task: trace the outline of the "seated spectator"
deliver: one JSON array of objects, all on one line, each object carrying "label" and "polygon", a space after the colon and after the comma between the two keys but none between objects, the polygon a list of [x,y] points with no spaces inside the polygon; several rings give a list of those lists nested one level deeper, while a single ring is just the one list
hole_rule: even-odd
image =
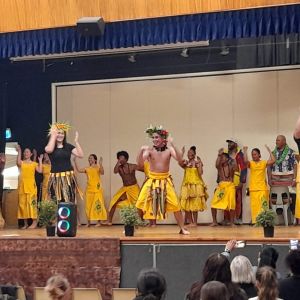
[{"label": "seated spectator", "polygon": [[278,297],[278,285],[276,271],[272,268],[268,266],[266,266],[258,269],[256,273],[256,286],[258,290],[258,296],[248,299],[251,300],[280,300]]},{"label": "seated spectator", "polygon": [[201,295],[200,299],[203,300],[229,300],[229,295],[226,285],[218,281],[210,281],[203,285],[202,289],[201,290]]},{"label": "seated spectator", "polygon": [[53,276],[48,279],[45,289],[49,294],[49,295],[52,300],[71,300],[71,290],[70,285],[67,279],[62,275],[58,274]]},{"label": "seated spectator", "polygon": [[279,282],[279,297],[280,297],[285,300],[296,300],[300,298],[300,250],[293,250],[285,257],[285,262],[288,268],[291,272],[291,276],[288,278],[284,279]]},{"label": "seated spectator", "polygon": [[240,255],[241,256],[236,256],[232,261],[230,265],[231,272],[232,276],[232,282],[233,282],[239,285],[246,293],[248,297],[248,298],[253,297],[257,295],[257,293],[254,283],[255,285],[255,277],[253,269],[253,267],[250,261],[247,257]]},{"label": "seated spectator", "polygon": [[137,296],[133,299],[136,300],[161,300],[165,298],[166,292],[166,281],[164,277],[158,270],[154,269],[147,269],[149,270],[145,270],[141,271],[138,277],[137,282]]}]

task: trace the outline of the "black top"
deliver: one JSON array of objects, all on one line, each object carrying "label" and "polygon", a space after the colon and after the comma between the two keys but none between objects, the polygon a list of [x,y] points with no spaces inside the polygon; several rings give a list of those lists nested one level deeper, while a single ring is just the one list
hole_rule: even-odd
[{"label": "black top", "polygon": [[55,148],[53,152],[49,154],[49,156],[51,163],[51,173],[57,173],[62,172],[69,171],[73,170],[70,159],[71,159],[72,150],[76,147],[68,143],[67,143],[62,147],[64,148]]},{"label": "black top", "polygon": [[300,138],[295,138],[294,136],[294,139],[298,147],[298,150],[300,154]]},{"label": "black top", "polygon": [[298,300],[300,296],[300,277],[298,276],[291,276],[290,278],[284,279],[280,281],[279,282],[279,298],[281,298],[285,300]]},{"label": "black top", "polygon": [[253,283],[239,283],[239,285],[246,293],[248,298],[251,298],[257,296],[257,291]]}]

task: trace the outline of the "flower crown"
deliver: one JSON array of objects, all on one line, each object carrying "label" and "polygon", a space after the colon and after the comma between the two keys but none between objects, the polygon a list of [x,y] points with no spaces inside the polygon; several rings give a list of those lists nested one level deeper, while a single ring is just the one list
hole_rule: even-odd
[{"label": "flower crown", "polygon": [[163,126],[161,125],[157,127],[155,126],[150,125],[146,130],[145,132],[148,134],[148,137],[152,138],[155,133],[159,134],[162,138],[167,139],[169,135],[169,132],[167,130],[163,129]]},{"label": "flower crown", "polygon": [[62,122],[56,122],[52,124],[49,124],[50,128],[49,129],[49,136],[51,132],[51,128],[52,129],[56,128],[55,129],[64,131],[67,134],[71,127],[69,124]]}]

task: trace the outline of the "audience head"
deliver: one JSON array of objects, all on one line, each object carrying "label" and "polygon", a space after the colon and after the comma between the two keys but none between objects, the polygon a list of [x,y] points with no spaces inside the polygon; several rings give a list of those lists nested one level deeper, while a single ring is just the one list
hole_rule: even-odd
[{"label": "audience head", "polygon": [[278,259],[279,254],[277,250],[275,248],[271,247],[265,247],[261,252],[259,258],[259,262],[258,267],[269,266],[275,269],[276,269],[276,263]]},{"label": "audience head", "polygon": [[212,281],[205,283],[202,287],[200,297],[201,300],[228,300],[230,299],[228,290],[224,283],[222,283],[218,281]]},{"label": "audience head", "polygon": [[236,256],[232,261],[230,265],[231,272],[232,276],[232,282],[239,283],[255,283],[255,278],[253,270],[253,267],[250,261],[247,257],[240,255],[241,256]]},{"label": "audience head", "polygon": [[300,250],[291,250],[286,257],[285,260],[287,266],[291,271],[293,275],[295,275],[300,276]]},{"label": "audience head", "polygon": [[275,300],[278,296],[278,285],[276,271],[272,268],[268,266],[264,266],[264,267],[259,268],[256,273],[256,286],[258,290],[258,299],[261,300]]},{"label": "audience head", "polygon": [[50,298],[53,300],[67,300],[71,299],[70,295],[71,288],[70,290],[70,285],[67,279],[62,275],[58,274],[53,276],[48,279],[45,289],[49,294]]},{"label": "audience head", "polygon": [[136,300],[159,300],[164,299],[166,292],[166,281],[164,277],[158,270],[154,269],[148,269],[140,272],[140,273],[137,280],[137,295],[135,299]]}]

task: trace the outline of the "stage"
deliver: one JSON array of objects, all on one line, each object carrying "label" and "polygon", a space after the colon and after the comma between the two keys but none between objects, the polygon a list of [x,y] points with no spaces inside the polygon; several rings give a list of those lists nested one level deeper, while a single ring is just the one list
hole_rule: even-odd
[{"label": "stage", "polygon": [[142,268],[158,267],[167,278],[168,288],[167,300],[182,300],[190,285],[201,277],[201,270],[207,257],[213,252],[222,252],[227,241],[231,239],[246,240],[247,244],[245,248],[235,250],[232,256],[244,254],[249,258],[253,265],[257,265],[257,256],[263,244],[272,244],[279,252],[278,270],[285,275],[284,258],[289,249],[289,239],[300,239],[300,226],[275,226],[275,238],[264,238],[262,228],[245,225],[230,227],[223,226],[213,227],[206,225],[200,225],[195,228],[189,228],[191,235],[180,235],[178,225],[159,225],[154,228],[146,227],[136,228],[134,237],[125,237],[122,225],[89,227],[79,227],[75,238],[46,237],[46,228],[20,230],[16,229],[6,229],[0,230],[0,276],[2,283],[9,283],[23,286],[29,299],[32,299],[34,287],[44,286],[48,277],[55,273],[61,273],[67,276],[73,287],[95,287],[99,289],[103,300],[111,299],[112,287],[135,287],[138,274]]}]

